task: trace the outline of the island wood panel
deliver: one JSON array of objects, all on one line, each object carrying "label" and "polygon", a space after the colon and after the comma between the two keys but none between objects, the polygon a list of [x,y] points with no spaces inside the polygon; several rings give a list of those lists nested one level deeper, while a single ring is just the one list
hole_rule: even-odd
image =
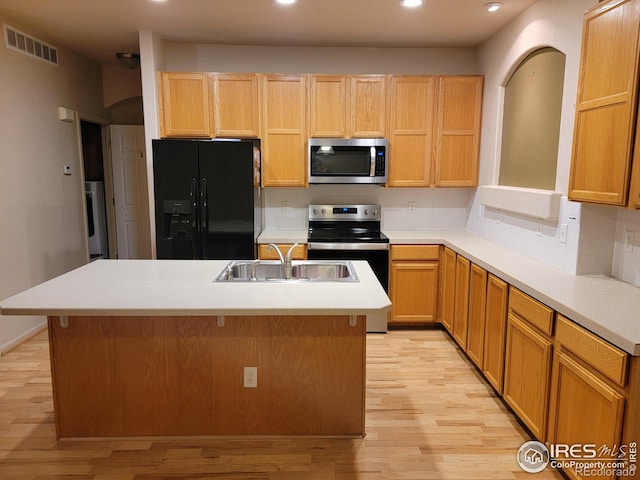
[{"label": "island wood panel", "polygon": [[211,341],[214,323],[207,317],[182,317],[178,320],[169,317],[69,317],[69,327],[62,329],[57,317],[50,317],[49,324],[52,371],[57,432],[59,437],[86,437],[144,435],[185,435],[212,434],[213,406],[211,368],[213,356]]},{"label": "island wood panel", "polygon": [[[225,361],[215,363],[214,390],[223,391],[223,395],[216,395],[215,432],[223,434],[303,434],[364,435],[365,317],[359,317],[356,326],[349,326],[349,317],[313,316],[305,317],[276,316],[272,317],[226,317],[224,328],[218,330],[217,355]],[[244,388],[242,382],[243,366],[258,366],[258,388]]]},{"label": "island wood panel", "polygon": [[[350,325],[348,316],[229,317],[219,327],[216,317],[135,317],[69,317],[69,327],[62,328],[57,317],[50,317],[49,324],[57,437],[78,437],[264,434],[334,435],[364,435],[365,317],[357,317],[356,327]],[[243,369],[246,365],[258,367],[258,388],[243,388]]]}]

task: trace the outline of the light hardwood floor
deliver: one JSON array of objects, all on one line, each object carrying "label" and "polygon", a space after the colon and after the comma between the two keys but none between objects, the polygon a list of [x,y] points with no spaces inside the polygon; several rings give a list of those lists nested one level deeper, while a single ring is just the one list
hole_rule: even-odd
[{"label": "light hardwood floor", "polygon": [[43,332],[0,358],[0,480],[196,480],[213,478],[278,480],[507,479],[549,480],[563,478],[557,471],[549,470],[536,474],[527,474],[518,467],[515,457],[520,445],[531,438],[442,329],[415,331],[392,331],[385,335],[371,333],[367,338],[367,436],[363,439],[288,439],[274,438],[252,439],[117,440],[55,441],[47,335]]}]

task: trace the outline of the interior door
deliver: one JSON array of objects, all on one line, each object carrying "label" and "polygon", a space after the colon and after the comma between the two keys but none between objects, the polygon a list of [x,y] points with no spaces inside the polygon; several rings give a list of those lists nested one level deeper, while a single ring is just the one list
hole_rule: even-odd
[{"label": "interior door", "polygon": [[144,127],[140,125],[110,125],[110,130],[114,193],[118,258],[123,259],[130,259],[151,258],[151,246],[146,175],[146,160]]}]

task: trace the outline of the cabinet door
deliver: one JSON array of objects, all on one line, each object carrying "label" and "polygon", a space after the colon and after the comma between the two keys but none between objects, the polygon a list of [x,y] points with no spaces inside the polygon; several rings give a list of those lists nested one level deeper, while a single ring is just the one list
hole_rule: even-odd
[{"label": "cabinet door", "polygon": [[483,76],[447,76],[439,79],[436,143],[435,172],[435,185],[443,187],[464,187],[477,186],[482,105]]},{"label": "cabinet door", "polygon": [[350,77],[350,126],[348,135],[352,137],[369,137],[380,138],[385,137],[386,131],[386,76],[382,75],[355,75]]},{"label": "cabinet door", "polygon": [[215,136],[220,137],[241,137],[256,138],[260,136],[259,125],[259,114],[260,110],[258,76],[257,74],[214,74],[214,112]]},{"label": "cabinet door", "polygon": [[[592,372],[565,352],[561,350],[555,353],[551,394],[548,442],[554,444],[595,444],[598,448],[603,445],[611,447],[620,445],[624,405],[624,397]],[[574,469],[567,468],[564,472],[573,479],[587,478],[578,475]],[[615,479],[615,475],[600,478]]]},{"label": "cabinet door", "polygon": [[393,76],[390,82],[390,121],[389,132],[390,136],[389,173],[387,185],[394,187],[423,187],[432,185],[433,143],[433,126],[437,85],[437,78],[430,76]]},{"label": "cabinet door", "polygon": [[417,261],[413,262],[406,262],[400,261],[391,263],[390,294],[392,303],[391,322],[436,322],[437,316],[438,266],[438,262]]},{"label": "cabinet door", "polygon": [[455,303],[456,273],[456,253],[447,247],[444,247],[442,255],[441,264],[442,277],[440,301],[441,321],[442,325],[448,330],[450,334],[453,334],[454,323]]},{"label": "cabinet door", "polygon": [[213,137],[213,119],[211,78],[209,74],[201,73],[183,73],[161,72],[159,76],[160,92],[159,106],[160,126],[160,137]]},{"label": "cabinet door", "polygon": [[[275,249],[271,250],[268,249],[268,245],[264,244],[260,244],[258,248],[258,258],[262,260],[279,260],[278,254]],[[296,260],[307,260],[307,246],[304,244],[299,244],[294,248],[291,259]],[[278,247],[283,254],[286,254],[293,245],[294,244],[277,244]]]},{"label": "cabinet door", "polygon": [[551,371],[552,347],[550,340],[513,314],[508,314],[505,358],[504,399],[527,426],[538,440],[546,441],[547,412]]},{"label": "cabinet door", "polygon": [[468,323],[467,354],[478,367],[482,368],[484,355],[485,319],[485,311],[487,287],[487,271],[477,265],[473,264],[471,267],[471,271],[469,291],[469,314]]},{"label": "cabinet door", "polygon": [[263,112],[262,163],[262,177],[263,187],[279,186],[286,187],[306,186],[308,181],[307,177],[306,132],[306,98],[305,77],[301,75],[279,75],[271,74],[264,76],[262,81],[264,106]]},{"label": "cabinet door", "polygon": [[348,77],[343,75],[313,75],[309,77],[310,84],[309,88],[310,96],[310,120],[309,124],[311,137],[347,137],[347,99]]},{"label": "cabinet door", "polygon": [[483,372],[490,384],[495,388],[498,393],[502,394],[503,388],[503,379],[505,355],[505,343],[507,316],[508,287],[507,283],[491,274],[489,274],[487,284],[485,318],[485,336],[484,343]]},{"label": "cabinet door", "polygon": [[461,255],[457,255],[456,262],[456,271],[453,328],[453,337],[465,352],[467,349],[467,342],[469,295],[470,265],[470,261]]},{"label": "cabinet door", "polygon": [[617,205],[626,204],[627,188],[631,165],[632,144],[635,126],[635,112],[637,104],[640,21],[640,0],[616,0],[599,5],[584,15],[582,43],[569,188],[569,199],[576,201],[584,201]]}]

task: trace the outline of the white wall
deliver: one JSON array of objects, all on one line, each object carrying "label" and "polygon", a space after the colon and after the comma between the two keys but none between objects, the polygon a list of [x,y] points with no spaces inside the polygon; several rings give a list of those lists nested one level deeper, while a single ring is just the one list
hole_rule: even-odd
[{"label": "white wall", "polygon": [[[89,116],[105,116],[102,104],[102,79],[100,66],[59,47],[59,68],[6,49],[3,43],[0,47],[0,162],[2,169],[0,176],[0,273],[0,298],[5,298],[86,263],[86,246],[83,208],[84,192],[76,125],[58,120],[58,106],[67,107]],[[43,317],[22,317],[0,316],[0,352],[5,351],[31,330],[44,322]],[[4,18],[0,20],[39,38],[38,32]],[[63,165],[72,165],[73,175],[63,176]]]},{"label": "white wall", "polygon": [[167,43],[165,47],[166,69],[170,71],[196,71],[286,73],[384,73],[407,74],[473,74],[478,73],[475,61],[475,50],[470,48],[458,49],[428,48],[373,48],[315,47],[245,46],[229,46],[194,44],[175,44]]},{"label": "white wall", "polygon": [[[582,205],[567,200],[574,113],[577,88],[583,14],[588,9],[597,4],[597,0],[539,0],[515,20],[478,48],[478,65],[485,75],[485,83],[479,180],[481,185],[496,184],[498,176],[503,98],[503,87],[516,67],[529,53],[543,46],[552,46],[566,55],[565,75],[556,181],[556,190],[563,192],[559,222],[544,222],[482,207],[474,200],[467,224],[467,229],[510,248],[567,271],[585,273],[587,261],[580,262],[579,256],[582,219]],[[560,224],[568,224],[568,240],[566,244],[560,242]],[[600,259],[589,264],[601,266],[606,263]],[[585,223],[589,222],[591,215],[587,215]]]}]

